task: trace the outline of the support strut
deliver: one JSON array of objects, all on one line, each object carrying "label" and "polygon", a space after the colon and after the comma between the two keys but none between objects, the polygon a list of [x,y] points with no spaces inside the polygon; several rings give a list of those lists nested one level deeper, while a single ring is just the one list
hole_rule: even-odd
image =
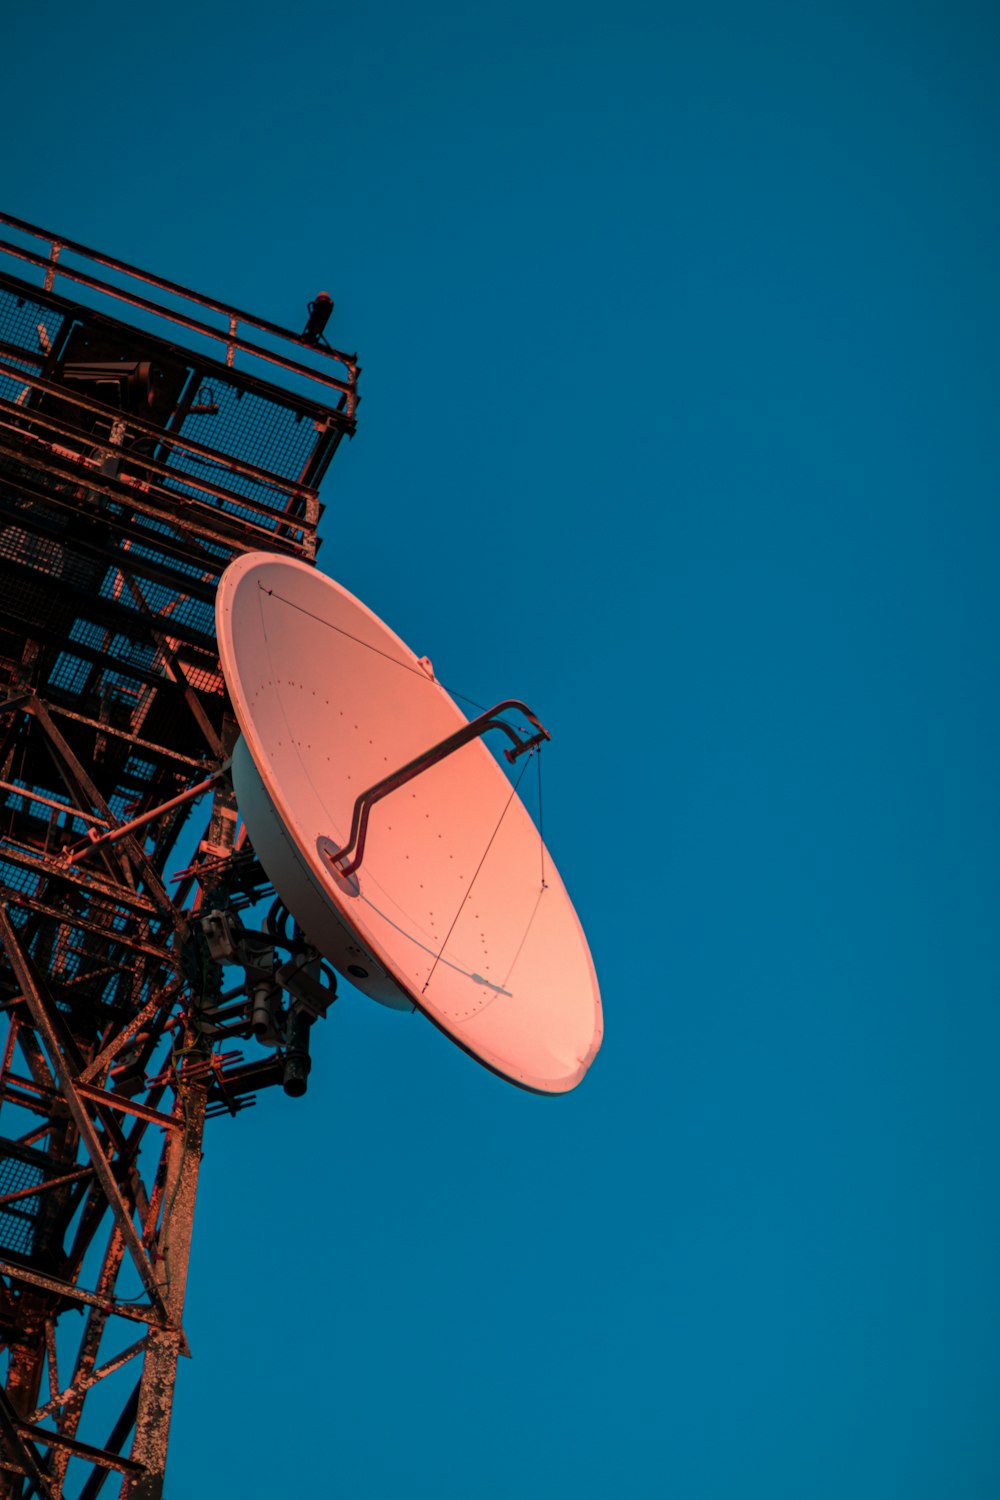
[{"label": "support strut", "polygon": [[[407,783],[463,746],[492,729],[502,730],[512,740],[512,748],[505,749],[504,756],[512,764],[522,755],[538,747],[551,736],[530,709],[520,700],[511,699],[502,701],[397,770],[359,794],[355,802],[349,841],[336,853],[327,856],[337,873],[345,877],[355,873],[360,867],[363,859],[369,815],[375,803]],[[499,715],[513,709],[524,715],[535,728],[536,734],[524,738]]]}]

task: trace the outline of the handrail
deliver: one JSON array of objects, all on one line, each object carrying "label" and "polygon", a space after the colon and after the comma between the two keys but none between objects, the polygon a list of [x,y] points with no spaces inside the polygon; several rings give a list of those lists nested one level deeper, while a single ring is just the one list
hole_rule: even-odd
[{"label": "handrail", "polygon": [[[104,254],[73,240],[8,214],[0,213],[0,223],[52,247],[48,260],[35,261],[51,275],[51,279],[69,272],[59,264],[60,251],[65,250],[153,287],[206,308],[228,319],[235,318],[241,323],[345,365],[355,374],[356,356],[334,349],[315,344],[281,326],[134,266],[130,263]],[[96,283],[97,289],[116,292],[102,283]],[[17,253],[19,248],[5,244],[4,249]]]},{"label": "handrail", "polygon": [[[59,276],[176,324],[192,332],[224,344],[227,349],[227,365],[232,366],[236,349],[253,357],[336,390],[346,398],[348,415],[353,418],[357,401],[355,378],[356,368],[345,355],[336,356],[349,372],[352,380],[345,382],[238,337],[236,331],[238,320],[234,313],[226,333],[196,319],[171,310],[134,292],[115,287],[85,272],[61,266],[57,269]],[[32,251],[0,239],[0,254],[11,255],[43,270],[53,263]]]}]

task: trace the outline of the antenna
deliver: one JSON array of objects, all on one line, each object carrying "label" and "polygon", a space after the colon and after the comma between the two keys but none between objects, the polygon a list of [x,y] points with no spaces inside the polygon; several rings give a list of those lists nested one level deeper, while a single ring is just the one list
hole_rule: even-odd
[{"label": "antenna", "polygon": [[0,213],[0,1338],[0,1500],[94,1498],[109,1480],[123,1500],[161,1500],[177,1361],[186,1351],[184,1299],[205,1121],[240,1114],[268,1087],[297,1099],[310,1086],[310,1032],[336,999],[336,970],[381,1004],[424,1015],[482,1064],[525,1089],[562,1094],[579,1083],[601,1043],[600,1000],[589,950],[563,884],[515,788],[549,733],[528,705],[510,697],[471,721],[389,626],[314,567],[322,509],[318,487],[340,442],[356,430],[358,360],[326,343],[332,300],[321,292],[301,335]]},{"label": "antenna", "polygon": [[602,1021],[598,986],[586,939],[559,874],[522,802],[482,738],[491,730],[504,734],[508,762],[538,751],[549,735],[527,705],[509,699],[470,722],[423,662],[372,611],[331,579],[293,559],[257,552],[231,562],[220,582],[215,611],[220,660],[242,735],[232,754],[235,795],[252,847],[284,903],[315,947],[362,992],[395,1009],[421,1011],[471,1056],[522,1088],[548,1094],[567,1092],[580,1082],[601,1045]]}]

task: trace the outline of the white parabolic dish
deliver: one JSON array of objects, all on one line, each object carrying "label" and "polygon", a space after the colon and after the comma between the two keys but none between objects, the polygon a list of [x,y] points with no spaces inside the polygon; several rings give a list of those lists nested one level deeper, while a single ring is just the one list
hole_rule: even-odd
[{"label": "white parabolic dish", "polygon": [[484,741],[476,738],[384,798],[372,809],[362,863],[346,878],[335,871],[329,858],[348,843],[357,795],[464,726],[467,719],[421,660],[361,602],[310,565],[257,552],[234,561],[221,577],[216,612],[221,663],[242,733],[232,763],[239,810],[262,867],[311,942],[357,987],[388,1006],[419,1010],[485,1066],[526,1089],[562,1093],[580,1083],[603,1038],[600,995],[588,946],[572,904],[531,819]]}]

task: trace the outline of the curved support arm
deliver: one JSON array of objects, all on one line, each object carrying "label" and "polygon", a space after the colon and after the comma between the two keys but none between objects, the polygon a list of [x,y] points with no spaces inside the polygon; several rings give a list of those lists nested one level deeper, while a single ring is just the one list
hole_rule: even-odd
[{"label": "curved support arm", "polygon": [[[552,737],[529,708],[521,700],[503,700],[397,770],[359,794],[355,802],[349,841],[336,854],[328,856],[337,873],[345,877],[359,870],[363,858],[369,815],[375,803],[474,739],[481,737],[492,728],[502,730],[512,742],[512,748],[504,749],[505,758],[512,763],[520,756]],[[499,715],[511,709],[518,710],[534,727],[537,733],[524,738]]]}]

